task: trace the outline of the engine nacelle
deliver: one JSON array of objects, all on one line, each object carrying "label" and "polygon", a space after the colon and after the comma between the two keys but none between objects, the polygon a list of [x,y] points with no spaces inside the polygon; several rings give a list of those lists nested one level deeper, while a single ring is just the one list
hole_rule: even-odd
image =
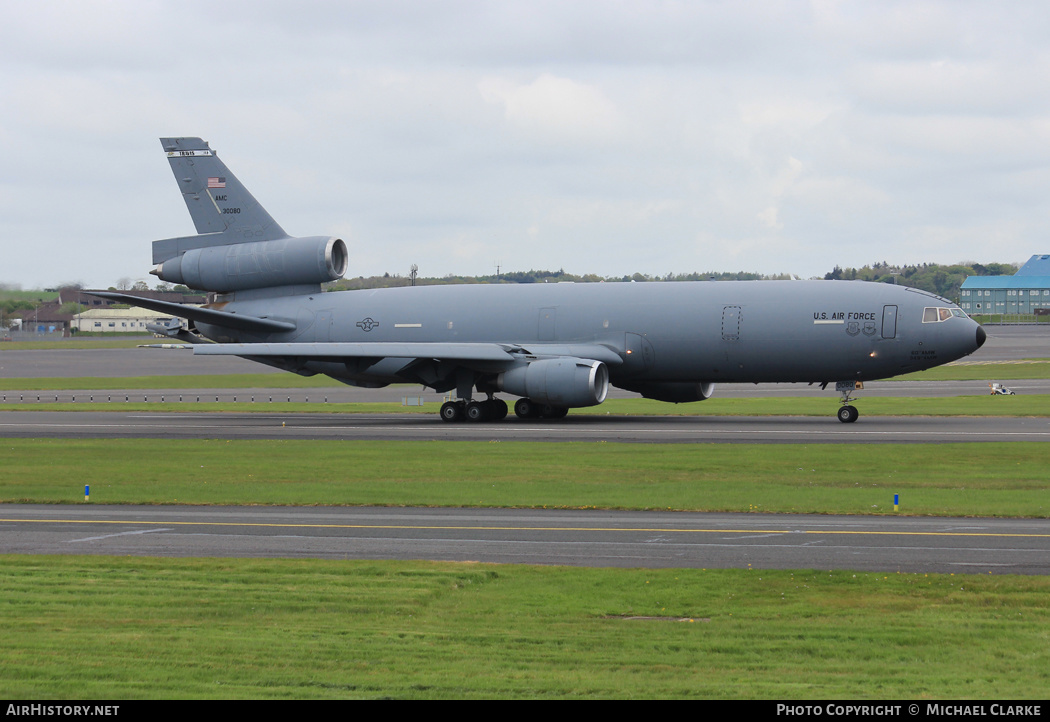
[{"label": "engine nacelle", "polygon": [[566,357],[562,358],[536,360],[500,374],[497,379],[497,387],[512,394],[528,398],[539,403],[571,408],[598,405],[604,401],[608,393],[609,375],[606,365],[598,361]]},{"label": "engine nacelle", "polygon": [[638,384],[618,384],[621,388],[639,393],[646,398],[674,403],[693,402],[705,400],[712,396],[715,386],[714,382],[650,382]]},{"label": "engine nacelle", "polygon": [[157,266],[151,273],[166,281],[205,291],[223,292],[291,285],[316,284],[340,279],[348,267],[348,252],[343,240],[332,237],[302,237],[233,244],[192,249]]}]

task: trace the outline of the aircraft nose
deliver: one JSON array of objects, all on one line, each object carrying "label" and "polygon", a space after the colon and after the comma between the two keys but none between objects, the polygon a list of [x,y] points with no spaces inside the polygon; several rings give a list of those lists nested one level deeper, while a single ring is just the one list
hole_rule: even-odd
[{"label": "aircraft nose", "polygon": [[982,326],[978,325],[976,332],[976,340],[977,348],[980,348],[985,342],[988,336]]}]

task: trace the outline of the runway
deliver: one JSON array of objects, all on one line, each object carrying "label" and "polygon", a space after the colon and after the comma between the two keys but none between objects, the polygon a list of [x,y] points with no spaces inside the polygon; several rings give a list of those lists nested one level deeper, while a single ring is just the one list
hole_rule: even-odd
[{"label": "runway", "polygon": [[917,518],[608,511],[306,507],[175,507],[0,505],[0,546],[6,553],[345,559],[413,559],[615,567],[857,570],[913,573],[1050,574],[1050,520]]},{"label": "runway", "polygon": [[64,412],[0,411],[0,438],[86,438],[221,439],[410,440],[649,443],[925,443],[1016,441],[1050,441],[1050,418],[976,417],[862,417],[856,424],[841,424],[833,416],[809,417],[624,416],[571,414],[566,419],[525,421],[511,418],[499,423],[445,423],[435,413],[421,415],[234,413]]}]

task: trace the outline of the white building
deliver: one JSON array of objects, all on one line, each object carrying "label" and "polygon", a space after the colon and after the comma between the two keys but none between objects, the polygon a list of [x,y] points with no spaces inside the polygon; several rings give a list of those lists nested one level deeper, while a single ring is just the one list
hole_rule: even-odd
[{"label": "white building", "polygon": [[71,327],[76,333],[87,332],[118,333],[134,333],[141,334],[148,333],[147,324],[165,324],[171,320],[172,316],[158,314],[157,312],[135,307],[131,308],[121,308],[104,307],[100,308],[92,308],[74,316],[71,322]]}]

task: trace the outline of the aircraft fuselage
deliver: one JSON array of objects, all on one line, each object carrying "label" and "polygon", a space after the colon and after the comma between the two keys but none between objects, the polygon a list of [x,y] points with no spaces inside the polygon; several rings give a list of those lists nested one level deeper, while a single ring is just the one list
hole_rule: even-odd
[{"label": "aircraft fuselage", "polygon": [[[951,304],[930,294],[893,285],[842,281],[747,281],[743,282],[685,282],[429,286],[321,293],[230,302],[221,306],[222,310],[294,322],[295,331],[266,335],[198,325],[204,335],[223,343],[319,343],[342,342],[433,343],[489,343],[517,345],[603,345],[623,360],[609,368],[613,385],[642,381],[669,382],[815,382],[877,379],[930,368],[969,354],[981,345],[979,326]],[[407,380],[397,373],[407,359],[386,359],[371,368],[314,360],[302,368],[347,380],[390,382]],[[949,308],[948,318],[930,321],[925,308]]]}]

